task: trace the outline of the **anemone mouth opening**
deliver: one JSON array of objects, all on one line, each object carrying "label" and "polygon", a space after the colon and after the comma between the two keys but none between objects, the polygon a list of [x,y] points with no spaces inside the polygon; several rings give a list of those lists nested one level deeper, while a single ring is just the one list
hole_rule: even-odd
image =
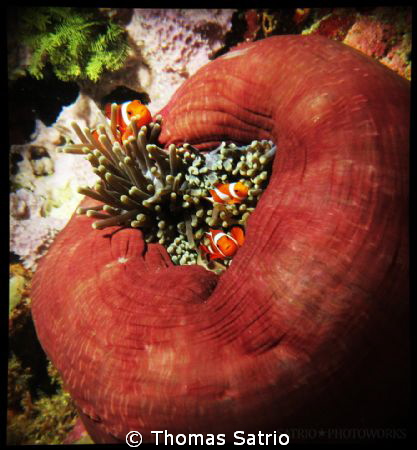
[{"label": "anemone mouth opening", "polygon": [[268,183],[276,150],[275,144],[269,140],[255,141],[241,146],[229,141],[224,141],[209,151],[206,141],[204,150],[188,143],[170,144],[165,150],[157,145],[162,125],[162,117],[158,116],[147,125],[138,128],[133,117],[129,123],[131,135],[123,141],[117,129],[116,104],[112,104],[109,122],[101,115],[101,123],[95,131],[85,127],[82,131],[75,121],[71,125],[81,143],[70,142],[58,149],[63,152],[85,155],[98,179],[93,187],[83,186],[77,191],[102,203],[93,207],[78,208],[77,213],[96,219],[92,225],[96,230],[115,225],[142,229],[146,243],[157,242],[164,245],[174,265],[185,265],[198,264],[218,274],[228,268],[233,257],[244,243],[244,232],[247,221]]}]

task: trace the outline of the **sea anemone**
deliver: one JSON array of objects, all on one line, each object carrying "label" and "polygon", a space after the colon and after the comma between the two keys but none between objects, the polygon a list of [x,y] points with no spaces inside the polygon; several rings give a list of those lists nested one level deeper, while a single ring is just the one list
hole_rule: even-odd
[{"label": "sea anemone", "polygon": [[[81,144],[67,144],[60,149],[66,153],[84,154],[93,167],[93,171],[100,179],[93,188],[80,187],[77,191],[102,203],[95,206],[81,207],[76,212],[97,219],[92,225],[96,230],[116,225],[122,225],[143,229],[146,242],[158,242],[166,246],[175,264],[195,264],[198,258],[196,240],[201,240],[210,227],[223,227],[227,229],[234,225],[244,226],[267,184],[276,148],[271,141],[253,141],[250,145],[239,147],[232,143],[228,145],[224,142],[213,151],[204,153],[186,143],[179,148],[172,143],[166,151],[156,144],[161,128],[162,117],[158,115],[154,121],[138,130],[134,116],[129,124],[134,134],[122,143],[116,139],[116,115],[117,105],[113,104],[109,126],[104,118],[96,133],[85,126],[83,132],[75,121],[71,124]],[[211,203],[207,198],[217,182],[229,183],[239,181],[249,188],[248,195],[238,204]]]},{"label": "sea anemone", "polygon": [[[154,430],[166,430],[170,433],[225,433],[230,441],[237,430],[253,433],[313,427],[403,426],[409,397],[408,209],[409,82],[374,60],[343,44],[320,36],[275,36],[240,46],[207,64],[185,82],[162,111],[163,126],[157,142],[169,150],[171,143],[180,148],[184,142],[201,149],[229,142],[248,146],[253,140],[274,142],[278,147],[269,182],[246,224],[245,242],[234,257],[231,265],[219,276],[198,265],[175,265],[160,242],[145,242],[143,229],[116,225],[101,229],[91,229],[95,218],[75,214],[41,262],[33,278],[32,311],[39,340],[61,375],[94,442],[124,442],[128,431],[139,430],[145,441],[155,442]],[[82,208],[99,203],[95,199],[85,198]]]}]

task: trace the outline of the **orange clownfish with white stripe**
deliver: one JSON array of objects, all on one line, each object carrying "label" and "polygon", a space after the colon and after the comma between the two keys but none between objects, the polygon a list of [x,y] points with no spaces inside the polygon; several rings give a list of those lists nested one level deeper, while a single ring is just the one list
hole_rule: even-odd
[{"label": "orange clownfish with white stripe", "polygon": [[248,193],[248,187],[244,183],[240,182],[236,182],[225,184],[216,184],[214,188],[208,192],[210,192],[211,198],[207,197],[207,199],[215,203],[229,204],[240,203],[247,197]]},{"label": "orange clownfish with white stripe", "polygon": [[208,247],[200,243],[200,247],[203,252],[209,255],[210,260],[230,258],[233,257],[236,252],[243,244],[245,239],[243,230],[240,227],[236,226],[231,228],[230,234],[226,234],[224,231],[211,229],[209,233],[205,233],[209,240]]},{"label": "orange clownfish with white stripe", "polygon": [[[148,108],[138,100],[135,100],[129,101],[117,105],[116,121],[118,134],[117,137],[120,143],[127,139],[133,133],[129,126],[131,119],[135,116],[137,116],[136,125],[139,128],[150,123],[152,120],[152,116]],[[112,103],[105,104],[105,115],[109,123],[110,122],[111,116],[111,109]]]}]

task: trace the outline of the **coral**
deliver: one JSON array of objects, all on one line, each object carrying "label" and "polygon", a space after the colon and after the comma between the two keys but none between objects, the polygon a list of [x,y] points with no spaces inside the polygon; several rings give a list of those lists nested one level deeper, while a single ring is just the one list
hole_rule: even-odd
[{"label": "coral", "polygon": [[75,411],[68,394],[62,391],[62,381],[56,369],[49,363],[47,367],[44,355],[34,333],[30,307],[30,285],[33,273],[19,264],[11,264],[10,269],[9,337],[7,424],[7,441],[8,445],[27,444],[54,444],[61,443],[72,425]]},{"label": "coral", "polygon": [[[56,234],[65,224],[69,218],[68,214],[59,214],[63,204],[68,209],[68,195],[63,195],[65,188],[60,188],[55,184],[50,182],[55,178],[51,175],[47,183],[36,183],[36,169],[31,163],[29,155],[30,151],[34,147],[29,145],[20,154],[26,153],[25,157],[21,164],[25,167],[12,179],[18,186],[21,182],[25,186],[10,193],[10,250],[16,255],[20,257],[25,267],[35,269],[37,261],[45,252]],[[72,198],[73,210],[76,206]],[[59,169],[58,176],[61,172]]]},{"label": "coral", "polygon": [[[8,411],[17,411],[22,408],[22,400],[27,398],[29,394],[29,387],[28,383],[31,377],[30,368],[28,367],[23,368],[21,363],[17,357],[13,353],[8,362],[8,391],[7,395]],[[28,403],[27,399],[25,403]]]},{"label": "coral", "polygon": [[[387,424],[394,416],[402,426],[409,396],[408,196],[410,83],[381,64],[342,43],[319,36],[276,36],[243,45],[207,64],[182,85],[162,112],[163,124],[157,145],[180,147],[184,141],[193,146],[225,142],[247,145],[254,140],[270,140],[279,146],[268,185],[246,224],[246,240],[229,267],[219,276],[197,265],[174,265],[162,244],[144,242],[143,230],[116,225],[100,230],[91,229],[95,218],[75,214],[40,263],[33,280],[32,311],[39,341],[59,371],[95,443],[123,441],[128,430],[139,429],[145,442],[154,438],[150,431],[167,429],[171,433],[231,433],[236,430],[267,431],[300,426],[362,426]],[[97,204],[87,197],[81,207]]]},{"label": "coral", "polygon": [[34,399],[29,386],[29,382],[32,376],[30,367],[23,368],[17,357],[13,354],[9,361],[7,439],[7,445],[48,444],[61,444],[75,423],[76,413],[69,394],[62,390],[61,379],[51,373],[51,367],[47,368],[51,378],[51,382],[58,382],[58,391],[52,396],[41,395]]},{"label": "coral", "polygon": [[271,35],[277,27],[278,23],[278,19],[279,13],[278,15],[267,11],[262,12],[262,29],[265,37],[267,37]]},{"label": "coral", "polygon": [[411,64],[410,60],[411,48],[411,9],[406,7],[376,7],[365,11],[358,8],[334,8],[328,11],[320,9],[315,10],[316,21],[301,32],[305,35],[312,34],[319,34],[333,39],[342,41],[346,44],[378,60],[407,79],[411,79]]},{"label": "coral", "polygon": [[380,7],[375,9],[371,14],[358,17],[355,23],[349,31],[343,42],[377,59],[381,62],[407,79],[411,79],[411,12],[410,8],[399,7],[389,8]]},{"label": "coral", "polygon": [[22,266],[18,264],[13,264],[10,266],[9,287],[9,318],[12,322],[29,304],[28,298],[29,294],[29,290],[28,286],[30,283],[32,273],[27,270]]},{"label": "coral", "polygon": [[395,33],[395,27],[390,23],[382,23],[374,18],[364,17],[355,21],[344,39],[344,43],[353,47],[371,56],[379,59],[385,55],[390,41],[393,37]]},{"label": "coral", "polygon": [[303,30],[302,34],[319,34],[335,40],[343,40],[351,27],[355,23],[356,13],[353,9],[337,9],[322,17],[308,29]]},{"label": "coral", "polygon": [[[236,21],[234,28],[231,33],[233,37],[234,44],[243,41],[253,41],[274,35],[291,34],[295,34],[299,32],[304,22],[308,20],[310,13],[310,8],[279,8],[277,9],[254,9],[239,11],[239,21]],[[239,30],[244,29],[243,33]]]},{"label": "coral", "polygon": [[307,20],[311,12],[311,8],[296,8],[294,12],[293,21],[297,26],[298,26]]},{"label": "coral", "polygon": [[11,278],[9,282],[9,314],[20,301],[21,301],[25,286],[25,277],[17,275]]},{"label": "coral", "polygon": [[22,259],[23,265],[27,268],[35,269],[38,260],[46,251],[53,240],[58,231],[63,228],[64,224],[60,219],[49,219],[42,217],[37,217],[33,218],[17,221],[12,217],[10,221],[10,250]]},{"label": "coral", "polygon": [[140,87],[126,79],[125,84],[133,89],[140,91],[145,90],[151,98],[150,109],[153,114],[165,105],[175,90],[190,76],[209,60],[212,56],[223,44],[224,37],[231,26],[232,9],[135,9],[131,21],[126,27],[130,37],[141,50],[141,55],[145,65],[140,68],[137,77]]},{"label": "coral", "polygon": [[380,62],[386,65],[390,68],[398,73],[406,79],[411,80],[411,63],[410,59],[411,51],[411,33],[405,33],[403,39],[398,43],[392,46],[388,51],[384,57],[380,59]]},{"label": "coral", "polygon": [[16,219],[25,219],[29,217],[29,210],[28,203],[32,200],[38,210],[42,207],[38,203],[36,198],[30,190],[21,189],[17,191],[23,193],[19,196],[17,193],[13,192],[10,195],[10,215]]},{"label": "coral", "polygon": [[[205,155],[186,143],[178,149],[173,143],[166,152],[155,144],[161,128],[161,117],[157,117],[155,122],[138,130],[133,118],[130,125],[134,134],[121,144],[116,139],[116,105],[112,104],[111,126],[106,129],[105,122],[98,127],[99,134],[97,140],[86,126],[82,132],[76,121],[71,123],[81,143],[64,145],[61,150],[67,153],[84,154],[93,167],[93,171],[100,179],[93,188],[80,187],[77,191],[105,204],[94,207],[79,208],[77,213],[100,219],[93,223],[93,228],[100,229],[116,225],[126,225],[143,229],[146,242],[157,241],[167,247],[173,261],[180,264],[192,264],[197,262],[197,250],[195,240],[201,240],[210,227],[230,227],[235,224],[244,225],[266,186],[269,176],[268,170],[276,149],[270,141],[253,141],[250,146],[239,148],[235,144],[223,145]],[[216,182],[230,183],[241,180],[249,189],[248,196],[238,205],[214,205],[207,199]]]},{"label": "coral", "polygon": [[[21,183],[25,185],[10,194],[10,250],[20,258],[26,268],[35,269],[38,260],[46,251],[58,231],[62,229],[72,213],[80,199],[73,196],[76,188],[70,188],[67,181],[71,174],[61,177],[61,168],[53,175],[48,177],[48,181],[36,182],[37,175],[28,157],[20,163],[26,168],[13,178],[16,185]],[[26,157],[33,146],[26,146]]]},{"label": "coral", "polygon": [[128,48],[125,31],[118,25],[110,20],[106,19],[96,11],[92,9],[61,7],[30,7],[21,9],[19,16],[21,21],[18,33],[23,42],[31,49],[32,53],[27,71],[37,79],[42,79],[46,63],[50,63],[54,72],[58,78],[64,81],[83,79],[89,79],[95,82],[99,79],[103,71],[114,71],[122,67],[127,56]]},{"label": "coral", "polygon": [[244,41],[254,41],[261,28],[261,15],[254,9],[250,9],[244,13],[244,18],[246,26],[246,30],[243,36]]},{"label": "coral", "polygon": [[62,444],[94,444],[91,438],[88,434],[81,420],[82,419],[77,419],[77,420],[72,430],[68,434]]},{"label": "coral", "polygon": [[397,8],[388,9],[383,8],[379,8],[370,16],[359,17],[349,31],[344,40],[345,43],[379,60],[379,61],[406,78],[411,80],[411,64],[410,60],[411,50],[411,24],[407,22],[411,14],[407,9]]},{"label": "coral", "polygon": [[53,127],[47,127],[39,120],[30,142],[23,145],[11,145],[12,154],[19,157],[20,161],[15,162],[15,168],[11,174],[12,191],[10,197],[10,250],[18,256],[27,268],[35,269],[38,259],[44,254],[56,233],[62,229],[75,210],[82,197],[76,190],[82,184],[93,183],[97,177],[91,172],[89,163],[83,159],[76,160],[69,155],[65,155],[56,151],[57,145],[62,144],[62,136],[69,133],[64,124],[68,120],[76,119],[80,124],[91,123],[98,108],[81,94],[75,104],[65,108]]},{"label": "coral", "polygon": [[9,270],[9,335],[12,336],[20,332],[21,329],[25,327],[27,322],[30,317],[30,289],[33,272],[27,269],[20,264],[11,264]]}]

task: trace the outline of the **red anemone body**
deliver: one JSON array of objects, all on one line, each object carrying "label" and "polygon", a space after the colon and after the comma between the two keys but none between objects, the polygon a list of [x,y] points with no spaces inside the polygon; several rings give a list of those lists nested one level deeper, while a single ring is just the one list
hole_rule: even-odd
[{"label": "red anemone body", "polygon": [[197,266],[173,266],[161,244],[145,244],[140,230],[113,228],[98,231],[91,228],[92,218],[75,215],[42,260],[33,282],[33,314],[39,339],[63,377],[87,427],[96,442],[123,441],[128,430],[140,430],[145,440],[154,441],[151,430],[167,430],[171,433],[232,433],[238,430],[255,432],[310,425],[336,426],[389,425],[404,412],[407,395],[408,291],[408,181],[409,83],[379,63],[345,45],[316,36],[279,36],[243,45],[206,65],[182,85],[162,112],[164,120],[160,141],[164,144],[188,142],[206,148],[224,140],[247,143],[255,139],[271,139],[278,145],[270,183],[249,219],[244,244],[225,273],[219,277]]}]

